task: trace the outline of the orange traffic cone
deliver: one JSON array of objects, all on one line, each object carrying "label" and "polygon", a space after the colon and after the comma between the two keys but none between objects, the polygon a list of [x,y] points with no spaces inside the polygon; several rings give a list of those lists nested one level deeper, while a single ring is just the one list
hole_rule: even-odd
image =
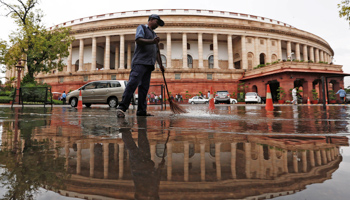
[{"label": "orange traffic cone", "polygon": [[214,96],[213,93],[212,88],[211,86],[209,101],[209,110],[214,110],[215,108]]},{"label": "orange traffic cone", "polygon": [[268,111],[273,111],[274,107],[273,108],[273,103],[271,94],[270,87],[271,86],[267,85],[267,91],[266,100],[266,104],[265,109]]},{"label": "orange traffic cone", "polygon": [[80,90],[78,102],[77,109],[82,109],[83,107],[82,99],[82,95],[81,90]]},{"label": "orange traffic cone", "polygon": [[148,98],[147,105],[150,105],[150,102]]},{"label": "orange traffic cone", "polygon": [[311,104],[310,101],[310,100],[308,96],[307,103],[309,106]]}]

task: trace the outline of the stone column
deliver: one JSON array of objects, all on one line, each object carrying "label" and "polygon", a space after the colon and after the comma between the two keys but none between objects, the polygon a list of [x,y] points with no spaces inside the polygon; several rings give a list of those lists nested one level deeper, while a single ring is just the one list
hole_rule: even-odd
[{"label": "stone column", "polygon": [[297,43],[295,44],[295,48],[296,60],[299,60],[300,62],[301,58],[300,49],[300,45],[301,44]]},{"label": "stone column", "polygon": [[187,182],[189,181],[189,145],[188,141],[185,141],[184,144],[184,181]]},{"label": "stone column", "polygon": [[107,143],[103,143],[103,153],[104,169],[104,179],[107,179],[108,177],[109,160],[109,144]]},{"label": "stone column", "polygon": [[327,164],[327,159],[325,150],[323,150],[325,149],[321,150],[322,161],[324,165]]},{"label": "stone column", "polygon": [[123,175],[124,169],[123,171],[124,165],[124,143],[120,143],[119,146],[119,178],[120,180],[123,179]]},{"label": "stone column", "polygon": [[251,166],[251,144],[247,142],[246,144],[245,142],[245,149],[244,147],[245,153],[246,164],[245,168],[247,179],[250,179],[251,177],[250,166],[251,168],[250,164]]},{"label": "stone column", "polygon": [[172,47],[171,49],[172,44],[171,37],[171,33],[167,33],[167,68],[172,68]]},{"label": "stone column", "polygon": [[198,67],[199,69],[203,69],[204,68],[203,61],[203,40],[202,35],[203,37],[202,33],[198,33]]},{"label": "stone column", "polygon": [[131,44],[132,43],[128,42],[127,47],[127,69],[131,69],[131,58],[132,60],[131,51]]},{"label": "stone column", "polygon": [[67,72],[72,72],[72,50],[73,46],[72,48],[72,43],[71,43],[68,49],[69,53],[68,59],[67,62],[68,62],[67,65]]},{"label": "stone column", "polygon": [[83,71],[84,59],[84,39],[80,39],[79,54],[79,67],[78,71]]},{"label": "stone column", "polygon": [[221,144],[222,143],[218,142],[216,143],[215,144],[215,152],[216,168],[217,180],[221,180],[221,161],[220,157],[221,153]]},{"label": "stone column", "polygon": [[317,164],[318,166],[322,165],[321,160],[321,155],[320,150],[317,150],[316,153],[316,158]]},{"label": "stone column", "polygon": [[293,168],[295,173],[298,173],[298,161],[297,152],[294,152],[292,153],[293,157]]},{"label": "stone column", "polygon": [[168,142],[167,145],[167,180],[170,181],[172,180],[172,142]]},{"label": "stone column", "polygon": [[278,60],[279,58],[282,62],[283,59],[282,58],[282,47],[281,40],[277,40],[278,55]]},{"label": "stone column", "polygon": [[306,150],[302,152],[302,163],[303,169],[302,169],[305,174],[307,171],[307,156],[306,152],[307,154]]},{"label": "stone column", "polygon": [[155,144],[151,144],[150,147],[151,159],[154,163],[155,161],[155,159],[154,159],[156,152],[156,145]]},{"label": "stone column", "polygon": [[81,173],[81,167],[82,155],[81,153],[82,149],[82,145],[81,141],[77,141],[77,163],[76,170],[76,174],[80,175]]},{"label": "stone column", "polygon": [[236,142],[232,142],[231,145],[231,170],[232,178],[235,179],[237,178],[236,171],[236,150],[237,144]]},{"label": "stone column", "polygon": [[331,155],[331,159],[334,160],[335,160],[334,149],[335,148],[331,148],[330,151]]},{"label": "stone column", "polygon": [[104,61],[104,68],[105,70],[109,70],[110,68],[110,36],[106,36],[105,54]]},{"label": "stone column", "polygon": [[330,150],[326,151],[326,153],[328,162],[332,161],[331,154],[330,155]]},{"label": "stone column", "polygon": [[315,160],[314,151],[312,150],[309,151],[310,157],[310,163],[311,167],[315,167]]},{"label": "stone column", "polygon": [[97,44],[96,37],[93,37],[92,40],[92,59],[91,70],[89,71],[95,71],[96,69],[96,65],[97,55],[96,57],[97,51]]},{"label": "stone column", "polygon": [[218,49],[218,36],[217,34],[213,34],[213,51],[214,63],[214,67],[212,68],[216,69],[220,69],[219,64],[219,60],[218,56],[219,58]]},{"label": "stone column", "polygon": [[314,54],[315,56],[314,52],[314,48],[310,46],[309,50],[310,48],[310,61],[311,59],[314,63],[315,61],[315,59]]},{"label": "stone column", "polygon": [[125,55],[125,39],[124,35],[120,35],[120,56],[119,69],[124,69],[124,65],[125,63],[124,61],[125,57],[124,53]]},{"label": "stone column", "polygon": [[188,34],[184,33],[182,35],[182,45],[183,61],[183,68],[188,68],[187,57],[187,35]]},{"label": "stone column", "polygon": [[287,41],[287,59],[293,60],[292,59],[292,58],[291,55],[292,57],[291,51],[292,53],[291,46],[291,42],[289,41]]},{"label": "stone column", "polygon": [[319,49],[316,49],[315,47],[315,61],[317,64],[320,60],[320,58]]},{"label": "stone column", "polygon": [[320,61],[324,61],[322,62],[326,61],[324,59],[324,52],[321,50],[319,51],[320,55]]},{"label": "stone column", "polygon": [[[256,36],[254,44],[254,48],[255,64],[258,65],[260,64],[259,45],[260,47],[259,42],[259,38],[257,37]],[[254,65],[253,68],[255,67]]]},{"label": "stone column", "polygon": [[307,62],[308,60],[308,56],[307,45],[303,45],[303,58],[304,62]]},{"label": "stone column", "polygon": [[119,48],[118,43],[115,48],[115,69],[118,69],[119,67]]},{"label": "stone column", "polygon": [[232,35],[227,35],[228,51],[228,69],[234,69],[233,62],[233,54],[232,39]]},{"label": "stone column", "polygon": [[242,69],[243,69],[247,70],[248,68],[248,60],[247,56],[246,41],[246,36],[242,35],[241,38],[241,51],[242,51],[241,53],[242,55],[241,54],[242,60],[241,59],[242,64]]},{"label": "stone column", "polygon": [[205,143],[203,142],[204,143],[200,143],[200,154],[201,158],[200,162],[201,176],[201,181],[205,181]]},{"label": "stone column", "polygon": [[95,158],[94,149],[95,146],[94,142],[90,142],[90,177],[94,177],[94,162]]},{"label": "stone column", "polygon": [[270,149],[269,147],[270,156],[270,158],[272,165],[271,163],[272,169],[272,176],[275,177],[276,177],[278,172],[277,170],[276,153],[276,148],[274,147]]},{"label": "stone column", "polygon": [[271,56],[272,58],[271,47],[271,42],[270,38],[267,38],[266,42],[266,46],[267,50],[266,48],[267,52],[266,59],[266,63],[272,63]]},{"label": "stone column", "polygon": [[258,157],[259,165],[260,167],[258,171],[257,176],[258,177],[261,179],[265,179],[266,177],[266,169],[264,165],[264,157],[263,146],[261,145],[257,145],[258,153]]}]

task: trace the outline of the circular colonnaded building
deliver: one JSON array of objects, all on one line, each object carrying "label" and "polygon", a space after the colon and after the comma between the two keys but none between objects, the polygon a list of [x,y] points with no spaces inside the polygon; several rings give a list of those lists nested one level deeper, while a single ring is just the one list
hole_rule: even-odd
[{"label": "circular colonnaded building", "polygon": [[[332,64],[334,52],[328,43],[321,37],[276,20],[253,15],[222,11],[186,9],[160,9],[156,10],[143,10],[111,13],[87,17],[70,21],[55,26],[58,27],[71,27],[71,34],[76,38],[69,49],[70,55],[66,60],[67,66],[61,71],[53,71],[47,74],[37,74],[36,79],[41,82],[51,84],[54,92],[59,92],[73,90],[88,82],[98,80],[128,80],[131,67],[131,61],[135,45],[135,33],[138,25],[147,23],[148,16],[152,14],[159,14],[165,23],[165,27],[159,27],[155,31],[161,39],[160,50],[163,64],[166,68],[165,76],[172,93],[195,95],[202,91],[205,95],[212,87],[214,92],[220,90],[227,90],[231,94],[240,92],[238,83],[244,83],[245,92],[250,91],[256,91],[261,96],[265,96],[267,83],[271,88],[273,97],[276,101],[277,88],[281,87],[286,91],[296,86],[302,87],[304,100],[312,96],[311,92],[312,88],[320,91],[321,76],[326,76],[329,88],[336,91],[343,86],[343,79],[345,75],[342,70],[342,66]],[[158,68],[153,72],[151,85],[158,85],[163,84],[162,74]],[[14,70],[7,72],[7,77],[15,76]],[[287,91],[286,100],[291,99],[291,95]]]}]

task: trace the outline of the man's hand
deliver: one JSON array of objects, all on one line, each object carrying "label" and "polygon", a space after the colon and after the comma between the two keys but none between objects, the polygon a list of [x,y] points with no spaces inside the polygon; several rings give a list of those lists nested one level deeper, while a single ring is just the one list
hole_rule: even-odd
[{"label": "man's hand", "polygon": [[165,69],[163,65],[161,65],[163,64],[159,65],[161,71],[164,72],[165,72]]},{"label": "man's hand", "polygon": [[157,37],[153,39],[154,44],[158,44],[160,42],[160,38],[158,37]]}]

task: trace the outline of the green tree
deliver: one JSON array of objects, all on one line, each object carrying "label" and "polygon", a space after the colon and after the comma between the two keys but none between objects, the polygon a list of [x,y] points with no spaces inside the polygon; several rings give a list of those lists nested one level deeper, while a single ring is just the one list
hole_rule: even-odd
[{"label": "green tree", "polygon": [[0,0],[0,3],[5,7],[8,12],[7,15],[13,18],[18,26],[18,28],[10,37],[11,46],[2,58],[9,69],[10,69],[16,65],[19,59],[26,59],[28,71],[23,80],[24,83],[35,81],[34,76],[40,72],[51,72],[53,69],[62,70],[64,65],[62,58],[69,56],[68,48],[74,38],[69,35],[70,28],[56,28],[53,30],[47,30],[41,23],[43,15],[41,10],[33,10],[38,3],[38,0],[17,0],[19,4],[10,4],[3,0]]},{"label": "green tree", "polygon": [[341,3],[338,4],[338,8],[340,8],[339,13],[339,17],[344,18],[345,18],[346,21],[349,21],[350,24],[350,0],[342,0]]}]

